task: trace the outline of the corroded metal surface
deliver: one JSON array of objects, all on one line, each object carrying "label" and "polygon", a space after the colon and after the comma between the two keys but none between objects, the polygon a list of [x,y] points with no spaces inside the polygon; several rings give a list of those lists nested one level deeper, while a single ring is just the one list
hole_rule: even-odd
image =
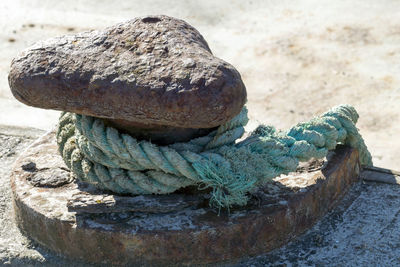
[{"label": "corroded metal surface", "polygon": [[35,163],[37,169],[50,168],[66,168],[58,155],[53,133],[49,133],[33,144],[16,162],[11,176],[16,218],[19,227],[28,235],[41,244],[67,256],[83,259],[92,262],[103,262],[117,264],[152,264],[156,265],[175,264],[201,264],[221,262],[233,262],[241,258],[260,254],[281,246],[306,230],[334,206],[351,184],[358,180],[359,168],[358,154],[356,150],[345,147],[340,147],[330,155],[329,159],[321,169],[307,171],[277,178],[270,184],[259,190],[248,206],[231,210],[230,213],[223,212],[219,215],[203,203],[167,213],[152,213],[134,212],[99,214],[76,213],[68,211],[67,204],[74,194],[87,190],[79,187],[73,182],[57,187],[35,187],[27,180],[32,173],[20,167],[31,162]]},{"label": "corroded metal surface", "polygon": [[213,55],[202,35],[194,28],[184,21],[166,16],[148,16],[135,19],[112,26],[102,31],[93,31],[55,38],[38,43],[23,52],[12,61],[9,77],[9,83],[14,96],[23,103],[40,108],[61,110],[110,119],[113,125],[123,128],[148,128],[153,131],[157,126],[167,126],[185,128],[212,128],[227,122],[240,112],[246,100],[246,89],[237,70],[231,65]]},{"label": "corroded metal surface", "polygon": [[140,212],[157,213],[166,213],[179,210],[188,207],[198,205],[205,200],[201,195],[181,194],[157,195],[120,196],[100,192],[81,191],[75,194],[69,199],[67,203],[68,211],[82,213],[93,213],[97,214],[102,213]]}]

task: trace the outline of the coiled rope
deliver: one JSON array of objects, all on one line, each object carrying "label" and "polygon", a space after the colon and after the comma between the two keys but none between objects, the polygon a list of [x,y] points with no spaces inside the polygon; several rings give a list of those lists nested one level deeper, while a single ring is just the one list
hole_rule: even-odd
[{"label": "coiled rope", "polygon": [[190,140],[186,143],[177,143],[166,146],[158,146],[148,141],[138,140],[111,127],[106,127],[101,119],[65,112],[60,117],[57,135],[59,150],[65,162],[77,179],[94,185],[99,188],[118,193],[141,194],[167,194],[190,185],[198,185],[201,189],[212,188],[211,205],[220,208],[228,208],[234,205],[246,205],[248,198],[248,193],[277,176],[295,171],[300,161],[306,161],[312,158],[323,158],[340,143],[358,149],[361,163],[365,165],[372,165],[371,156],[355,124],[359,117],[355,109],[348,105],[339,105],[326,113],[307,122],[298,124],[285,133],[270,126],[261,125],[244,140],[235,142],[244,135],[244,127],[248,121],[246,106],[241,113],[206,136]]}]

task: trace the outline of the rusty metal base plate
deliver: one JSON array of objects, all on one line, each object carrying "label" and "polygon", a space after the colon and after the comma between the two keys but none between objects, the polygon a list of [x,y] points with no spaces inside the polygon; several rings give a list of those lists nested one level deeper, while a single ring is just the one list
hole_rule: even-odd
[{"label": "rusty metal base plate", "polygon": [[[248,206],[219,212],[207,206],[207,193],[188,198],[182,194],[169,194],[166,201],[148,195],[144,202],[124,196],[115,197],[100,191],[101,198],[96,200],[97,195],[91,188],[80,185],[70,179],[69,171],[58,154],[54,132],[50,132],[39,139],[24,152],[15,163],[11,176],[16,221],[22,231],[39,243],[63,255],[90,262],[137,265],[148,264],[164,266],[171,265],[202,264],[228,262],[265,253],[286,243],[311,227],[314,223],[331,209],[354,182],[358,181],[360,167],[357,150],[341,146],[329,155],[327,160],[323,163],[305,165],[295,173],[277,178],[254,194]],[[96,202],[104,202],[108,203],[105,209],[96,209]],[[138,203],[133,206],[144,206],[133,210],[129,203]],[[86,202],[93,205],[94,209],[84,206]],[[159,205],[167,205],[169,209],[160,208]],[[179,204],[174,205],[174,197]],[[122,201],[124,205],[117,206]]]}]

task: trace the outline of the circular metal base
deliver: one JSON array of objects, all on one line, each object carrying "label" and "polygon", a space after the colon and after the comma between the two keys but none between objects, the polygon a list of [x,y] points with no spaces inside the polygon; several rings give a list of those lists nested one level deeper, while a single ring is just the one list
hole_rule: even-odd
[{"label": "circular metal base", "polygon": [[165,197],[155,196],[145,196],[140,203],[140,197],[114,196],[101,192],[96,192],[69,179],[69,172],[58,153],[54,132],[50,132],[31,145],[16,161],[11,177],[16,221],[22,231],[39,243],[63,255],[91,262],[115,264],[150,264],[162,266],[176,264],[202,264],[222,262],[234,262],[238,259],[265,253],[284,244],[308,229],[322,216],[332,209],[351,184],[358,180],[359,168],[358,151],[342,146],[329,155],[329,160],[322,166],[313,170],[310,166],[297,173],[279,177],[255,193],[247,206],[219,212],[207,206],[207,194],[188,197],[182,194],[171,194]]}]

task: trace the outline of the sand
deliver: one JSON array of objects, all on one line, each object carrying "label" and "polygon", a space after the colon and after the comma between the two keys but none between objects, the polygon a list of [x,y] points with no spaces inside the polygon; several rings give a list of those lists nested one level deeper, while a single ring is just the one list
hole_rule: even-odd
[{"label": "sand", "polygon": [[0,124],[48,129],[55,125],[59,112],[26,107],[14,99],[8,87],[7,76],[11,60],[16,54],[36,41],[55,36],[93,29],[100,29],[133,17],[151,14],[164,14],[184,19],[202,33],[214,54],[234,65],[240,72],[248,90],[248,104],[251,122],[248,129],[252,129],[259,123],[271,124],[284,130],[297,122],[307,120],[333,106],[343,103],[354,105],[360,114],[359,127],[373,156],[375,165],[400,170],[396,152],[400,149],[398,134],[400,127],[400,103],[399,65],[400,55],[400,4],[397,0],[387,1],[281,1],[160,1],[112,1],[98,0],[88,1],[68,0],[64,1],[2,0],[0,6]]}]

